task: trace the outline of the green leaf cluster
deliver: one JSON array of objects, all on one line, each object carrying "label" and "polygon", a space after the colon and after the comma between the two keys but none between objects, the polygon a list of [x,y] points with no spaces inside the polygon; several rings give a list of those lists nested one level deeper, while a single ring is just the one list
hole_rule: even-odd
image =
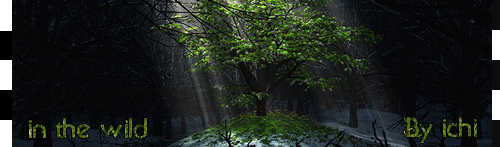
[{"label": "green leaf cluster", "polygon": [[[228,69],[241,68],[242,64],[248,66],[253,70],[271,67],[277,68],[276,79],[282,78],[291,83],[307,84],[309,88],[320,88],[329,90],[335,87],[340,78],[319,78],[310,72],[303,63],[309,62],[341,64],[345,67],[344,71],[349,72],[355,69],[368,69],[368,60],[354,58],[333,48],[334,45],[355,41],[360,41],[373,43],[381,38],[365,27],[351,27],[345,26],[333,17],[329,17],[322,13],[314,10],[315,8],[325,6],[327,1],[319,0],[251,0],[240,3],[236,1],[216,0],[199,0],[189,5],[193,10],[191,15],[187,16],[174,15],[173,19],[179,20],[159,27],[159,29],[174,30],[179,34],[178,42],[183,43],[188,50],[187,56],[196,59],[193,71],[204,70],[222,71]],[[240,94],[222,98],[233,102],[250,102],[248,94]]]}]

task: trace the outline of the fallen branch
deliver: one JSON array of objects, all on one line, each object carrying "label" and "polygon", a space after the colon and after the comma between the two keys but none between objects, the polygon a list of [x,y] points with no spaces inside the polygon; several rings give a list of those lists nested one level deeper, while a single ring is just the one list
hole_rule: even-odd
[{"label": "fallen branch", "polygon": [[297,138],[296,141],[295,146],[298,147],[300,147],[300,143],[304,141],[305,139],[305,138],[299,141]]},{"label": "fallen branch", "polygon": [[388,147],[388,145],[385,131],[386,130],[382,130],[383,135],[385,144],[386,147]]},{"label": "fallen branch", "polygon": [[381,147],[388,147],[388,145],[386,135],[384,129],[382,132],[384,138],[385,144],[385,146],[382,141],[382,140],[377,137],[375,125],[376,123],[376,118],[373,122],[372,120],[372,127],[375,139],[379,142]]},{"label": "fallen branch", "polygon": [[343,134],[341,136],[335,145],[335,147],[340,147],[340,145],[339,145],[341,141],[342,141],[344,136],[345,136],[345,130],[341,132]]},{"label": "fallen branch", "polygon": [[[437,135],[435,131],[437,129],[432,129],[433,135],[434,137],[438,139],[440,143],[439,142],[439,147],[446,147],[445,143],[444,142],[446,139],[446,137],[442,137],[442,136],[440,137]],[[433,123],[435,126],[439,126],[439,124],[436,124],[434,120]]]},{"label": "fallen branch", "polygon": [[76,147],[76,145],[75,141],[72,137],[71,135],[67,135],[67,138],[66,138],[68,142],[73,146],[71,147]]},{"label": "fallen branch", "polygon": [[247,147],[255,147],[257,145],[250,145],[250,143],[254,140],[250,140],[247,144]]},{"label": "fallen branch", "polygon": [[335,145],[333,146],[339,146],[340,141],[342,140],[345,134],[345,131],[347,130],[343,130],[340,132],[332,139],[324,146],[327,147],[330,145],[332,145],[333,141],[338,138],[339,138],[339,139]]}]

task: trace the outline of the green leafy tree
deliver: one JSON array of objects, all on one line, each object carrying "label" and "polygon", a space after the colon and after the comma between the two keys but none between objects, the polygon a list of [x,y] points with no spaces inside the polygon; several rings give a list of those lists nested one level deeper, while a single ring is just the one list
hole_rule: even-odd
[{"label": "green leafy tree", "polygon": [[194,71],[201,70],[209,70],[222,72],[229,69],[238,69],[242,74],[246,82],[243,86],[239,85],[220,86],[220,90],[229,90],[235,93],[220,98],[228,105],[253,106],[257,109],[257,115],[264,116],[266,112],[265,105],[271,92],[280,84],[295,84],[306,85],[306,89],[317,88],[331,90],[341,79],[337,77],[318,77],[308,69],[305,63],[325,63],[332,62],[342,66],[347,73],[354,68],[367,69],[367,60],[354,58],[342,52],[334,46],[351,41],[360,41],[375,42],[379,37],[367,28],[360,27],[356,28],[347,27],[332,17],[328,17],[313,9],[326,6],[326,1],[294,0],[250,0],[243,2],[220,0],[199,0],[189,6],[178,2],[178,6],[184,8],[189,15],[183,16],[179,14],[173,15],[173,19],[177,21],[162,26],[158,29],[165,31],[174,31],[179,33],[178,41],[186,46],[188,50],[187,56],[196,59]]}]

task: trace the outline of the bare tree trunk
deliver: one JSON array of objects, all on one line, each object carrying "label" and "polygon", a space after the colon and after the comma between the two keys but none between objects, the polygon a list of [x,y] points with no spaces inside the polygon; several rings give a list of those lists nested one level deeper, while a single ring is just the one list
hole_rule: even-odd
[{"label": "bare tree trunk", "polygon": [[158,118],[154,120],[153,123],[153,135],[157,136],[161,136],[162,135],[163,127],[163,120],[162,118]]},{"label": "bare tree trunk", "polygon": [[358,90],[357,86],[358,86],[356,78],[352,77],[356,75],[348,75],[347,78],[348,82],[347,85],[348,85],[347,89],[348,97],[347,96],[350,106],[349,125],[352,128],[357,128],[358,126],[357,108],[358,100],[357,101],[358,95]]},{"label": "bare tree trunk", "polygon": [[201,120],[201,126],[204,130],[206,127],[206,119],[208,112],[204,112],[209,110],[206,110],[208,109],[202,110],[204,103],[202,105],[202,103],[198,101],[197,103],[199,104],[198,110],[198,114]]},{"label": "bare tree trunk", "polygon": [[294,94],[296,99],[297,99],[296,109],[296,113],[300,115],[304,115],[304,105],[305,101],[304,94],[305,96],[304,88],[306,88],[298,85],[293,85],[291,89],[293,90],[293,94]]},{"label": "bare tree trunk", "polygon": [[169,111],[168,113],[167,111],[166,118],[166,133],[165,138],[167,139],[171,139],[173,138],[172,125],[172,118]]},{"label": "bare tree trunk", "polygon": [[187,129],[186,124],[186,115],[187,114],[183,113],[181,115],[181,134],[186,134],[187,132],[187,130],[186,127]]},{"label": "bare tree trunk", "polygon": [[357,110],[357,104],[356,97],[350,97],[349,99],[350,107],[349,124],[350,127],[352,128],[356,128],[358,127]]},{"label": "bare tree trunk", "polygon": [[200,113],[201,125],[204,130],[206,128],[206,124],[205,117],[202,113],[201,115]]},{"label": "bare tree trunk", "polygon": [[303,92],[301,91],[297,91],[297,108],[296,113],[300,115],[304,115],[304,107]]},{"label": "bare tree trunk", "polygon": [[263,98],[259,100],[259,99],[256,98],[255,102],[256,101],[257,110],[256,115],[259,116],[266,116],[267,114],[265,106],[266,104],[267,96],[263,96]]},{"label": "bare tree trunk", "polygon": [[311,103],[309,102],[305,102],[304,111],[304,115],[309,115],[309,110]]},{"label": "bare tree trunk", "polygon": [[290,112],[294,111],[293,110],[293,98],[290,96],[288,96],[287,105],[287,110]]}]

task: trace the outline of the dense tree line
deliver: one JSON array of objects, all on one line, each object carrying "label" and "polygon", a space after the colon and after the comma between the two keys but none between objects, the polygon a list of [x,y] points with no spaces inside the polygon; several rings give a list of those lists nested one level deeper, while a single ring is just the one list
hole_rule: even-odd
[{"label": "dense tree line", "polygon": [[[445,108],[449,115],[443,117],[457,122],[460,115],[465,121],[472,122],[473,119],[478,119],[478,127],[481,123],[491,121],[485,112],[491,102],[491,32],[491,14],[492,6],[490,0],[430,1],[417,1],[409,0],[396,2],[383,0],[365,1],[361,6],[359,14],[364,16],[362,20],[367,22],[375,30],[383,35],[384,40],[380,42],[375,50],[377,55],[371,60],[378,66],[376,70],[364,75],[386,77],[389,81],[378,87],[392,89],[396,96],[390,99],[390,110],[401,113],[401,115],[422,118],[422,114],[415,113],[425,107],[435,106]],[[461,138],[461,146],[477,146],[476,138],[465,137]],[[416,146],[415,142],[410,139],[410,146]],[[480,126],[478,134],[482,134]]]},{"label": "dense tree line", "polygon": [[162,34],[155,31],[150,31],[157,21],[161,21],[167,15],[158,10],[167,10],[168,4],[154,1],[49,1],[30,0],[26,1],[13,1],[13,33],[12,37],[13,63],[13,89],[12,108],[14,119],[19,123],[12,126],[22,125],[21,138],[27,138],[27,122],[32,119],[34,123],[42,124],[47,127],[48,139],[43,139],[39,137],[35,139],[34,146],[53,146],[50,131],[52,125],[51,118],[63,113],[71,121],[71,113],[90,116],[92,128],[99,128],[103,120],[107,118],[114,122],[114,118],[141,118],[146,117],[155,120],[163,120],[170,104],[167,89],[167,68],[169,64],[167,54],[172,43],[167,42],[169,34]]},{"label": "dense tree line", "polygon": [[[13,86],[12,111],[16,122],[12,127],[22,126],[21,137],[27,138],[27,119],[52,127],[50,118],[60,114],[71,119],[70,114],[86,115],[92,118],[91,127],[114,118],[131,117],[137,118],[146,117],[153,122],[153,134],[171,139],[174,135],[172,121],[178,119],[181,123],[180,134],[188,133],[186,121],[199,119],[202,127],[207,127],[225,118],[255,110],[250,103],[254,103],[260,115],[265,115],[265,110],[277,108],[295,111],[299,114],[310,114],[312,107],[331,109],[339,103],[341,107],[350,109],[349,126],[358,127],[357,112],[358,107],[379,108],[405,116],[414,116],[425,119],[419,111],[427,107],[436,106],[445,108],[449,115],[443,116],[456,122],[461,115],[466,123],[478,118],[478,126],[485,122],[485,111],[491,103],[491,38],[491,0],[423,1],[408,0],[395,2],[383,0],[367,1],[334,0],[328,3],[328,7],[310,6],[310,20],[315,20],[316,25],[303,28],[291,23],[289,29],[304,29],[302,33],[275,33],[286,29],[285,19],[296,19],[296,23],[305,18],[282,17],[280,8],[263,5],[231,5],[223,1],[211,0],[198,4],[198,12],[181,5],[190,5],[183,1],[130,0],[63,1],[18,0],[13,2]],[[329,40],[312,41],[321,29],[314,31],[314,26],[328,24],[317,18],[330,20],[330,16],[340,23],[330,23],[336,26],[352,27],[351,31],[358,27],[367,28],[383,38],[374,45],[370,42],[346,40],[360,38],[339,35],[341,43],[323,44]],[[319,59],[329,54],[315,56],[300,47],[317,48],[329,53],[335,52],[350,58],[334,58],[350,63],[358,59],[369,59],[350,65],[370,68],[364,71],[349,67],[350,72],[344,72],[346,65]],[[212,48],[212,56],[219,49],[234,56],[213,58],[200,62],[191,58],[186,58],[186,54],[203,59],[205,48]],[[171,23],[187,16],[206,26],[188,27]],[[245,41],[257,42],[256,46],[268,47],[274,53],[250,55],[244,52],[257,53]],[[210,66],[215,62],[219,72],[189,72],[198,65]],[[183,43],[207,41],[199,38],[210,40],[213,44],[205,46],[191,43],[191,47],[207,47],[187,50]],[[476,138],[462,138],[462,146],[477,146]],[[51,139],[35,139],[35,146],[51,146]],[[196,37],[177,36],[181,26],[189,30]],[[321,80],[330,77],[341,79],[332,84],[321,84]],[[242,94],[264,97],[260,99],[241,99]],[[288,46],[272,47],[281,38]],[[294,86],[283,82],[296,78]],[[415,140],[409,139],[410,146],[416,146]],[[314,58],[296,58],[306,54]],[[234,9],[239,6],[248,7],[247,9]],[[263,11],[250,16],[252,11]],[[258,29],[246,28],[244,24]],[[313,31],[306,36],[308,28]],[[153,28],[164,28],[159,32]],[[289,8],[299,9],[297,5]],[[301,4],[304,8],[310,4]],[[259,29],[268,30],[262,33]],[[218,17],[206,16],[212,14]],[[305,11],[300,15],[307,15]]]}]

